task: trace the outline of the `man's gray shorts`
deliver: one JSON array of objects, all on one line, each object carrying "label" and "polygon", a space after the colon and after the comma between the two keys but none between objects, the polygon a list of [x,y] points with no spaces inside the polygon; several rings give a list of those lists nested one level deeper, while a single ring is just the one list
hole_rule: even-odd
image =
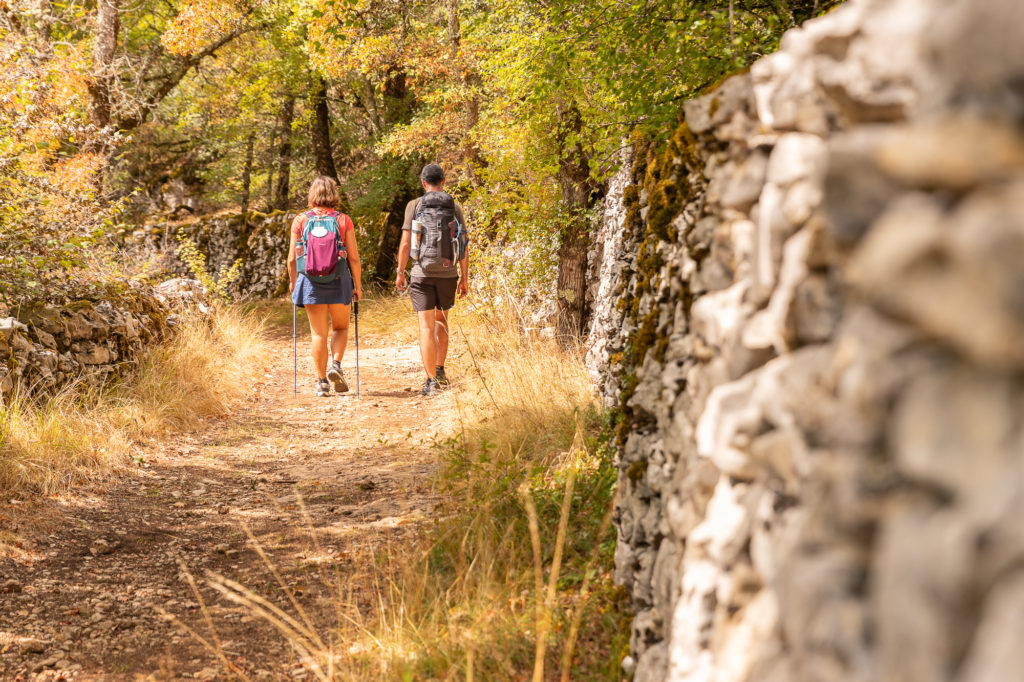
[{"label": "man's gray shorts", "polygon": [[454,306],[459,277],[415,277],[410,280],[409,289],[414,311],[419,312],[437,309],[448,310]]}]

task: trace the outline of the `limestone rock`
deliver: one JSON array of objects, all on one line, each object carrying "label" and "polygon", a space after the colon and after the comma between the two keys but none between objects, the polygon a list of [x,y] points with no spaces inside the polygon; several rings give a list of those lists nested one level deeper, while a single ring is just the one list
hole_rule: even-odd
[{"label": "limestone rock", "polygon": [[[607,406],[617,405],[622,379],[637,378],[615,457],[620,470],[614,579],[630,591],[636,611],[625,672],[643,680],[743,681],[1010,680],[1021,666],[1019,566],[1024,565],[1024,479],[1019,475],[1024,444],[1024,131],[1024,49],[1016,0],[851,0],[784,36],[779,51],[754,63],[749,72],[684,105],[692,144],[691,187],[666,239],[646,244],[664,264],[654,272],[637,273],[638,235],[625,233],[626,197],[647,206],[643,184],[626,167],[613,181],[589,267],[600,283],[593,290],[592,368]],[[628,353],[645,316],[657,313],[649,352],[635,363]]]}]

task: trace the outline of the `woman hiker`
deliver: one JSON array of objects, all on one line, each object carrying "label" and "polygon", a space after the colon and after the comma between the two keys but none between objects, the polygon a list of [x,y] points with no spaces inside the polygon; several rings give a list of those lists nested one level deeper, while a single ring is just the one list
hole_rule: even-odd
[{"label": "woman hiker", "polygon": [[[332,383],[335,391],[340,393],[349,390],[340,364],[347,344],[351,302],[361,299],[361,269],[353,222],[349,216],[337,210],[340,200],[337,182],[328,176],[317,176],[311,183],[308,195],[309,210],[296,216],[291,225],[288,267],[293,304],[306,309],[312,335],[312,354],[317,374],[315,392],[316,396],[329,396]],[[330,343],[330,359],[328,355],[328,316],[333,333]]]}]

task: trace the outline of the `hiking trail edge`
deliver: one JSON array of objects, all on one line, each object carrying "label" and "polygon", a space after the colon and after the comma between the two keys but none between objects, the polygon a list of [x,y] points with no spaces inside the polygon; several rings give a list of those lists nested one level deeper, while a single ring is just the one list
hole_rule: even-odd
[{"label": "hiking trail edge", "polygon": [[[292,397],[291,328],[271,330],[272,361],[253,375],[252,395],[224,418],[209,421],[198,432],[145,446],[139,469],[99,493],[76,493],[27,505],[3,500],[0,513],[30,526],[18,555],[0,557],[0,680],[58,680],[215,679],[223,670],[215,655],[159,609],[164,609],[208,640],[211,635],[179,561],[197,580],[229,660],[254,679],[304,679],[308,673],[285,640],[267,623],[222,598],[202,582],[207,569],[239,582],[284,608],[287,600],[243,531],[246,523],[323,634],[337,622],[338,599],[331,583],[344,585],[346,607],[368,612],[375,600],[372,554],[386,544],[401,553],[403,541],[430,517],[434,499],[429,484],[436,465],[435,439],[443,434],[452,395],[422,398],[416,389],[423,374],[416,345],[389,346],[369,335],[360,340],[362,399],[355,399],[354,349],[351,341],[343,364],[352,390],[326,398],[313,398],[307,327],[299,340],[299,396]],[[316,527],[314,542],[307,519]]]}]

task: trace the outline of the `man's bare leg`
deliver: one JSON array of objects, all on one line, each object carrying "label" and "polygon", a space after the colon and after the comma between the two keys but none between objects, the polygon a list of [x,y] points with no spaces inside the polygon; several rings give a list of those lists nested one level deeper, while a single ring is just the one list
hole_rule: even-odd
[{"label": "man's bare leg", "polygon": [[435,335],[436,316],[434,310],[418,311],[419,329],[419,338],[421,357],[428,378],[434,379],[436,374],[437,342]]},{"label": "man's bare leg", "polygon": [[444,366],[448,350],[449,341],[448,316],[448,311],[443,311],[437,308],[435,311],[435,332],[436,354],[436,366]]}]

